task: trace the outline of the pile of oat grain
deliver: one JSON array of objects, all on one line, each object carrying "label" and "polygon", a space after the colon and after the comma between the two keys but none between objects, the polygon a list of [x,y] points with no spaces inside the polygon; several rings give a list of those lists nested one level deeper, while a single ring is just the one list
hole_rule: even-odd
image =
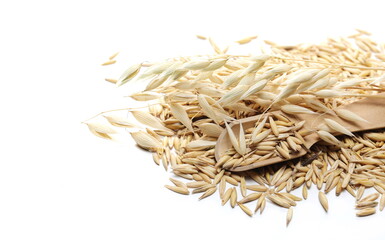
[{"label": "pile of oat grain", "polygon": [[[216,54],[174,58],[151,64],[136,64],[128,68],[119,79],[106,79],[120,86],[134,80],[146,84],[145,90],[130,96],[137,101],[148,101],[148,110],[127,108],[133,119],[118,117],[106,112],[101,113],[109,122],[110,126],[93,121],[86,122],[91,132],[100,137],[110,139],[112,134],[116,133],[114,127],[128,128],[133,138],[140,147],[152,152],[154,162],[175,174],[167,188],[181,194],[201,194],[200,200],[218,192],[223,205],[229,203],[233,208],[237,206],[250,216],[258,211],[262,213],[267,203],[277,205],[288,209],[287,224],[291,219],[296,202],[307,198],[307,190],[313,186],[319,189],[319,200],[324,209],[328,211],[327,194],[333,191],[337,196],[343,191],[348,191],[356,200],[357,216],[368,216],[385,207],[385,133],[383,129],[335,138],[327,131],[320,131],[319,136],[324,140],[310,149],[311,153],[302,158],[243,172],[231,172],[233,167],[262,160],[268,154],[284,155],[301,147],[301,138],[310,132],[286,122],[278,116],[261,119],[262,123],[240,135],[229,154],[216,163],[214,155],[216,140],[227,124],[235,120],[279,110],[293,114],[301,112],[311,112],[319,115],[326,112],[333,112],[346,121],[366,121],[351,112],[334,112],[337,107],[385,91],[385,45],[374,42],[366,31],[358,30],[357,34],[344,38],[329,38],[322,44],[301,44],[293,46],[281,46],[270,41],[263,41],[269,49],[257,56],[229,55],[216,44],[212,39],[198,36],[212,45]],[[280,142],[280,131],[296,131],[286,136],[286,143]],[[295,196],[289,192],[302,187],[302,196]],[[240,44],[248,43],[257,37],[251,37],[236,41]],[[365,190],[373,187],[378,192],[365,196]],[[115,53],[104,65],[115,63]],[[253,149],[259,153],[254,157],[249,154]],[[346,129],[334,126],[342,132]],[[258,143],[264,138],[264,143]]]}]

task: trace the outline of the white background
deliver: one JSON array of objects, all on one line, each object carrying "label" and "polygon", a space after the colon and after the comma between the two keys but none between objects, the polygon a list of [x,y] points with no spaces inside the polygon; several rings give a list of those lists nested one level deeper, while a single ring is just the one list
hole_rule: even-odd
[{"label": "white background", "polygon": [[[104,110],[131,106],[132,101],[124,97],[129,91],[128,87],[117,88],[104,81],[104,77],[118,77],[127,65],[148,60],[153,61],[170,57],[212,52],[208,43],[195,38],[195,34],[211,36],[222,46],[253,34],[283,44],[306,42],[319,42],[328,37],[345,36],[354,33],[354,28],[361,28],[372,32],[378,40],[385,42],[383,8],[381,1],[168,1],[1,1],[0,6],[0,105],[1,122],[0,173],[0,240],[21,239],[160,239],[295,239],[383,239],[385,216],[384,212],[365,218],[355,218],[354,199],[345,193],[338,198],[334,198],[334,191],[328,194],[330,211],[326,214],[321,207],[314,186],[307,201],[301,201],[294,210],[294,216],[289,228],[285,226],[286,210],[268,204],[263,214],[249,218],[239,208],[221,207],[218,195],[198,202],[198,196],[181,196],[164,188],[170,174],[154,164],[150,155],[136,148],[127,134],[115,142],[103,140],[92,135],[82,121]],[[121,51],[117,66],[101,67],[100,65],[115,51]],[[233,52],[256,52],[259,48],[253,43],[248,46],[234,47]]]}]

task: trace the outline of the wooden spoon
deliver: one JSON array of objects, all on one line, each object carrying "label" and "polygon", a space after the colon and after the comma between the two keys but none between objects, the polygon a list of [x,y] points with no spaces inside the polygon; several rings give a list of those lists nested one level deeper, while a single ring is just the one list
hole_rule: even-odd
[{"label": "wooden spoon", "polygon": [[[319,130],[320,125],[325,123],[324,119],[326,118],[334,120],[352,132],[356,132],[361,131],[385,128],[385,94],[384,93],[360,100],[336,109],[346,109],[358,115],[369,122],[369,123],[361,121],[357,122],[347,121],[333,114],[327,113],[321,115],[319,114],[302,114],[290,115],[280,111],[273,111],[284,116],[294,123],[297,123],[305,120],[305,123],[302,129],[307,129],[314,132],[304,137],[305,142],[304,146],[308,149],[320,140],[320,139],[316,131]],[[279,157],[275,157],[264,160],[249,165],[239,166],[229,170],[237,172],[256,168],[296,158],[305,155],[307,152],[303,147],[300,151],[290,154],[290,158],[286,159]],[[241,122],[244,129],[255,127],[255,123],[260,119],[260,121],[266,116],[270,116],[271,112],[266,114],[262,117],[259,115],[234,121],[229,125],[232,129],[238,139],[240,124]],[[217,162],[225,152],[232,147],[230,139],[225,128],[219,137],[215,149],[215,157]],[[342,135],[340,134],[334,133],[334,135]]]}]

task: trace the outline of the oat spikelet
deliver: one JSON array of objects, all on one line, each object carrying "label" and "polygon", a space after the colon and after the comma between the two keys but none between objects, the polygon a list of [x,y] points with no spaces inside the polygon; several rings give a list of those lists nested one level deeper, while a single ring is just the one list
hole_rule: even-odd
[{"label": "oat spikelet", "polygon": [[331,119],[326,118],[324,119],[326,123],[331,129],[335,131],[352,137],[353,136],[354,136],[352,132],[351,132],[340,124],[335,121]]},{"label": "oat spikelet", "polygon": [[151,114],[147,112],[141,111],[131,111],[132,114],[138,122],[139,122],[153,128],[166,131],[171,131],[171,130],[165,127],[161,120]]},{"label": "oat spikelet", "polygon": [[316,114],[316,113],[304,107],[303,107],[296,105],[289,104],[281,107],[281,110],[286,113],[291,114]]},{"label": "oat spikelet", "polygon": [[261,133],[252,138],[253,143],[258,143],[265,139],[266,137],[270,135],[271,131],[271,129],[267,129],[269,130],[264,131]]},{"label": "oat spikelet", "polygon": [[207,67],[202,70],[204,71],[213,71],[218,69],[225,65],[228,59],[218,59],[213,61],[207,66]]},{"label": "oat spikelet", "polygon": [[141,68],[142,65],[140,64],[136,64],[132,66],[131,66],[125,71],[123,73],[118,79],[117,83],[115,84],[118,86],[120,86],[126,83],[130,80],[134,78],[139,72]]},{"label": "oat spikelet", "polygon": [[248,98],[251,95],[256,93],[260,91],[267,85],[268,81],[266,80],[262,80],[258,82],[253,85],[242,95],[241,100],[244,99]]},{"label": "oat spikelet", "polygon": [[282,147],[277,145],[276,148],[277,152],[278,151],[280,155],[286,159],[290,159],[290,155],[288,151],[287,151]]},{"label": "oat spikelet", "polygon": [[258,124],[254,129],[252,132],[252,139],[255,139],[256,136],[261,133],[262,129],[263,129],[266,122],[268,118],[268,116],[266,116],[262,121],[258,123]]},{"label": "oat spikelet", "polygon": [[318,136],[324,141],[337,146],[341,146],[342,144],[339,140],[330,133],[322,130],[318,131],[317,132]]},{"label": "oat spikelet", "polygon": [[146,77],[152,76],[155,74],[159,74],[165,71],[173,65],[176,63],[171,61],[165,61],[167,62],[162,62],[154,64],[141,74],[138,78],[139,79],[148,78]]},{"label": "oat spikelet", "polygon": [[339,97],[343,95],[341,92],[335,90],[323,89],[325,90],[320,90],[314,93],[317,97],[326,98]]},{"label": "oat spikelet", "polygon": [[183,107],[183,106],[177,103],[169,103],[171,112],[175,118],[179,120],[183,125],[189,129],[189,131],[194,132],[193,128],[192,127],[192,123],[187,113]]},{"label": "oat spikelet", "polygon": [[197,97],[199,104],[202,109],[202,111],[205,115],[211,119],[216,123],[217,123],[218,125],[221,120],[214,111],[213,108],[214,107],[211,107],[206,98],[204,95],[198,95]]},{"label": "oat spikelet", "polygon": [[136,128],[137,126],[129,121],[127,118],[119,116],[111,115],[103,115],[103,117],[104,117],[109,121],[111,125],[118,127],[131,128]]},{"label": "oat spikelet", "polygon": [[348,110],[344,109],[337,109],[333,110],[335,111],[337,115],[345,120],[354,122],[359,121],[360,121],[364,122],[369,123],[369,121]]},{"label": "oat spikelet", "polygon": [[160,149],[163,148],[162,143],[152,136],[146,132],[142,131],[138,131],[140,132],[134,132],[130,133],[132,137],[139,146],[145,149],[152,150]]},{"label": "oat spikelet", "polygon": [[203,133],[204,134],[208,136],[215,137],[219,137],[223,130],[223,128],[216,124],[210,123],[204,123],[199,125],[199,128]]},{"label": "oat spikelet", "polygon": [[114,129],[107,125],[99,123],[100,122],[88,122],[90,123],[86,123],[90,130],[93,130],[99,133],[109,134],[113,134],[117,132]]},{"label": "oat spikelet", "polygon": [[229,126],[225,120],[225,124],[227,131],[228,134],[231,142],[234,148],[238,153],[242,155],[246,153],[242,152],[243,148],[242,150],[239,145],[239,141],[237,139],[233,131]]},{"label": "oat spikelet", "polygon": [[245,85],[239,85],[229,91],[220,99],[219,99],[218,103],[224,106],[237,102],[241,97],[249,88],[249,86]]},{"label": "oat spikelet", "polygon": [[320,191],[318,195],[319,199],[320,202],[325,211],[328,212],[328,201],[326,196],[325,193],[324,193]]},{"label": "oat spikelet", "polygon": [[200,70],[205,68],[209,66],[211,62],[206,60],[207,61],[197,61],[189,62],[185,63],[182,67],[189,70]]},{"label": "oat spikelet", "polygon": [[222,85],[221,86],[222,89],[225,89],[231,86],[238,84],[238,83],[241,79],[242,74],[242,70],[240,70],[233,72],[233,73],[226,77]]}]

